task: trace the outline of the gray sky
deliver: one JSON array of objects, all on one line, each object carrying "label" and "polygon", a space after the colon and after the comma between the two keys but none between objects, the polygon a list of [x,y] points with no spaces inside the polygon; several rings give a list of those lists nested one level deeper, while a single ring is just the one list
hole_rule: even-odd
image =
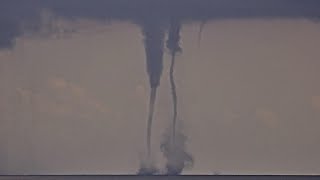
[{"label": "gray sky", "polygon": [[[140,27],[130,22],[117,21],[112,23],[97,21],[93,19],[83,18],[72,21],[62,16],[55,16],[53,11],[43,11],[36,22],[40,25],[35,32],[32,28],[23,28],[15,34],[10,49],[0,49],[0,110],[1,114],[0,129],[0,173],[63,174],[106,173],[104,174],[136,173],[144,150],[147,106],[149,89],[147,75],[145,71],[145,57],[141,31]],[[182,54],[178,56],[176,68],[176,77],[179,102],[179,119],[188,138],[188,149],[195,157],[195,166],[184,173],[206,174],[218,171],[224,174],[320,174],[320,157],[318,153],[320,149],[319,137],[320,97],[319,72],[320,23],[302,18],[282,17],[269,19],[261,18],[228,18],[207,22],[203,30],[200,44],[198,44],[199,21],[183,25],[181,38]],[[164,159],[158,149],[162,134],[169,122],[172,113],[168,77],[169,56],[165,54],[165,65],[160,87],[156,109],[153,140],[155,156],[160,166],[164,164]]]},{"label": "gray sky", "polygon": [[[195,158],[195,167],[185,173],[210,173],[217,171],[229,174],[275,174],[279,173],[292,174],[300,174],[319,173],[319,133],[320,99],[318,78],[319,76],[318,48],[320,44],[320,25],[306,20],[239,20],[217,21],[205,25],[200,46],[196,43],[199,24],[183,26],[182,39],[183,53],[178,57],[176,75],[179,100],[179,115],[189,139],[188,148]],[[7,164],[1,163],[8,173],[135,173],[143,149],[148,88],[145,70],[143,46],[139,29],[134,25],[123,23],[117,23],[107,26],[91,22],[82,22],[80,32],[58,38],[41,37],[37,34],[22,37],[17,40],[14,49],[1,52],[1,96],[2,118],[1,133],[3,133],[1,151],[2,158],[7,157]],[[169,57],[165,56],[166,63],[161,85],[154,127],[154,146],[156,151],[171,114],[168,78],[166,74]],[[160,151],[156,154],[159,164],[163,162]]]}]

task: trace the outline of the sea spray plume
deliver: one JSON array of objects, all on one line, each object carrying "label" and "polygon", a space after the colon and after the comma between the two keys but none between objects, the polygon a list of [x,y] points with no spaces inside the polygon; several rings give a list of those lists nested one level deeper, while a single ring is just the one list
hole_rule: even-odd
[{"label": "sea spray plume", "polygon": [[160,148],[164,156],[167,160],[166,169],[166,174],[169,175],[176,175],[181,174],[182,171],[187,168],[192,168],[194,161],[193,157],[185,150],[186,148],[187,137],[181,130],[181,128],[177,128],[176,133],[176,138],[174,146],[171,141],[172,141],[172,129],[170,129],[174,127],[170,126],[164,134],[162,142]]},{"label": "sea spray plume", "polygon": [[156,93],[158,85],[159,87],[163,66],[163,58],[164,38],[165,32],[164,34],[164,29],[161,22],[159,22],[154,19],[145,21],[142,25],[142,29],[144,37],[145,50],[146,56],[147,72],[149,77],[150,91],[149,111],[148,115],[147,126],[147,155],[146,159],[141,162],[140,168],[138,174],[143,175],[150,175],[155,174],[159,171],[155,167],[152,160],[151,155],[151,147],[152,125],[153,117],[156,98]]}]

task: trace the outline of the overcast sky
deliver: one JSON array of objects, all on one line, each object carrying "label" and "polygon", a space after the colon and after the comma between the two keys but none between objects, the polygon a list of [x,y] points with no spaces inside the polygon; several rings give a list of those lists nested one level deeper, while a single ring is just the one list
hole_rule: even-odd
[{"label": "overcast sky", "polygon": [[[32,28],[21,29],[9,39],[5,40],[0,51],[0,111],[1,115],[0,128],[0,173],[60,174],[93,173],[117,174],[135,173],[139,166],[139,161],[144,151],[147,106],[149,89],[147,74],[145,68],[145,57],[140,24],[133,22],[117,20],[111,23],[104,21],[81,17],[75,21],[56,14],[52,11],[46,10],[40,13],[36,30]],[[318,78],[320,74],[319,52],[320,42],[320,24],[312,18],[294,17],[287,16],[280,18],[236,18],[218,19],[205,23],[199,44],[199,29],[201,21],[183,24],[181,35],[182,54],[178,55],[176,69],[176,79],[179,102],[179,119],[188,138],[188,151],[195,157],[195,166],[184,173],[211,174],[216,171],[225,174],[320,174],[320,167],[320,141],[319,121],[320,115],[320,86]],[[156,106],[153,143],[156,158],[160,167],[164,162],[164,158],[158,149],[162,134],[168,124],[172,114],[168,75],[169,56],[165,55],[164,60],[165,64]],[[11,26],[6,30],[0,31],[1,37],[9,37],[11,32],[6,32],[12,27],[21,27],[19,21],[19,26]],[[295,5],[301,1],[293,1]]]}]

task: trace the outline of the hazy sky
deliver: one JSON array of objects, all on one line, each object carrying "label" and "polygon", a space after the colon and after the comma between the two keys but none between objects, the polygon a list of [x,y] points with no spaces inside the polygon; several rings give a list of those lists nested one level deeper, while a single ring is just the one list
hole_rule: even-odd
[{"label": "hazy sky", "polygon": [[[137,171],[144,149],[147,107],[149,90],[148,79],[145,67],[145,57],[141,29],[132,23],[124,22],[103,23],[87,19],[69,21],[62,18],[53,18],[50,13],[44,11],[41,17],[42,27],[35,32],[27,29],[16,38],[12,49],[0,49],[0,111],[1,115],[0,128],[0,173],[62,174],[105,173],[103,174],[133,173]],[[319,81],[320,73],[320,23],[301,18],[245,19],[223,19],[207,22],[204,27],[199,44],[198,37],[200,21],[183,25],[181,37],[182,54],[178,55],[175,73],[179,100],[179,119],[188,138],[188,150],[195,157],[195,166],[184,173],[211,174],[217,171],[223,174],[320,174],[320,130],[320,86]],[[154,123],[153,148],[160,165],[164,163],[162,155],[158,149],[162,134],[168,124],[172,114],[168,74],[169,56],[165,55],[165,65],[158,96]]]}]

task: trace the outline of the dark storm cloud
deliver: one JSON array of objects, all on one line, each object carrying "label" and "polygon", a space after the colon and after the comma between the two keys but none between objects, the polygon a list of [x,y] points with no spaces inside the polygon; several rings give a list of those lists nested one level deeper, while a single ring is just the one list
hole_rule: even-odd
[{"label": "dark storm cloud", "polygon": [[[15,38],[21,34],[21,24],[27,24],[29,28],[36,29],[39,24],[39,19],[41,10],[46,9],[61,17],[75,19],[75,18],[104,19],[130,21],[141,25],[141,20],[146,19],[156,21],[160,19],[167,21],[172,16],[178,16],[183,22],[190,21],[200,21],[221,18],[242,18],[265,17],[307,18],[316,19],[320,18],[320,1],[314,0],[221,0],[70,0],[66,1],[62,0],[31,0],[27,1],[11,0],[5,0],[0,2],[0,48],[12,46]],[[152,19],[156,16],[158,18]]]},{"label": "dark storm cloud", "polygon": [[30,2],[23,1],[17,2],[19,1],[1,1],[0,4],[0,49],[3,48],[11,48],[14,44],[14,38],[20,35],[22,30],[21,26],[23,22],[25,23],[30,20],[31,20],[35,21],[39,16],[38,10],[36,10],[41,8],[37,7],[38,4]]}]

